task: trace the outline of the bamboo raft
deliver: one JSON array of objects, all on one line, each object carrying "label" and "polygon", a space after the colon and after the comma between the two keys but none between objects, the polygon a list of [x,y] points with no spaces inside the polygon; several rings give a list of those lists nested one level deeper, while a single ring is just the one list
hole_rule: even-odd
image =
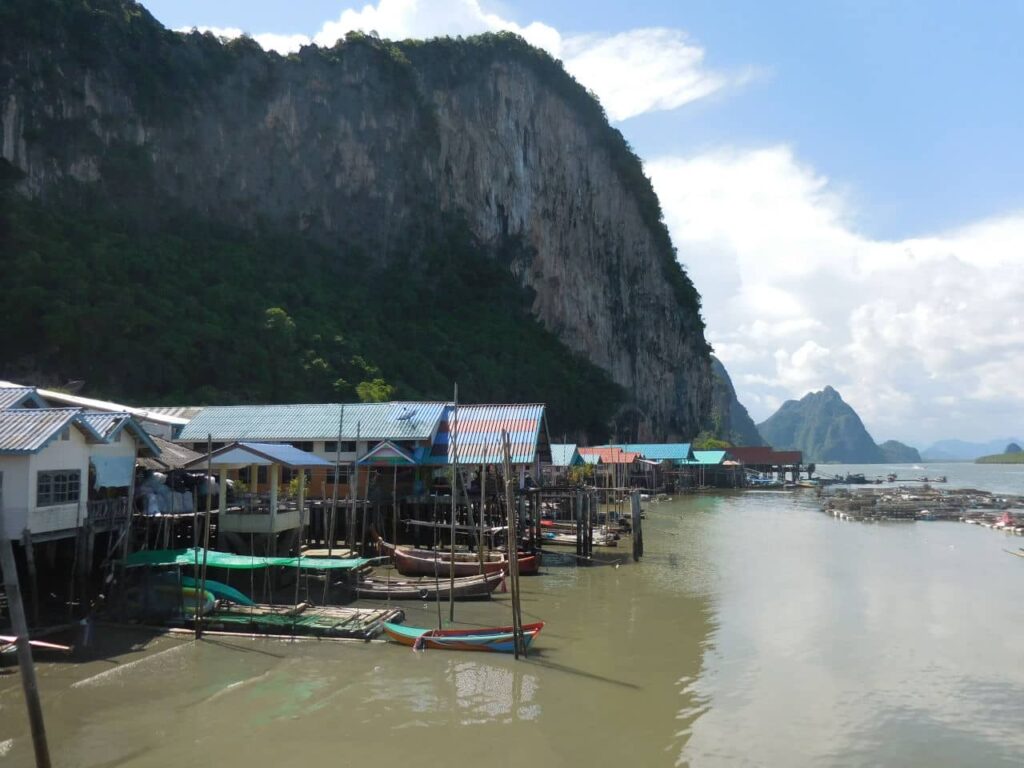
[{"label": "bamboo raft", "polygon": [[[370,639],[381,633],[385,622],[401,622],[404,618],[404,611],[392,608],[357,608],[333,606],[313,606],[305,602],[295,606],[263,604],[244,606],[219,602],[214,610],[202,616],[202,625],[204,629],[245,634],[272,635],[297,635],[333,638]],[[183,622],[188,626],[193,625],[193,620],[186,617]]]}]

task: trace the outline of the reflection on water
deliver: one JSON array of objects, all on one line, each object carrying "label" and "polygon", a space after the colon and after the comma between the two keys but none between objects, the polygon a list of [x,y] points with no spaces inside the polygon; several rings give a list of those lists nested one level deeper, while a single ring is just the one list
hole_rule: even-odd
[{"label": "reflection on water", "polygon": [[[1018,765],[1024,750],[1024,653],[1018,639],[1024,616],[1021,561],[1000,552],[1006,541],[991,531],[952,523],[859,525],[820,514],[811,495],[750,493],[686,498],[649,508],[645,534],[648,555],[639,566],[624,561],[627,552],[609,554],[607,565],[577,569],[570,558],[551,557],[543,578],[524,578],[524,614],[548,622],[529,660],[519,663],[506,656],[425,651],[385,644],[298,643],[211,639],[199,644],[163,638],[134,651],[125,639],[105,636],[117,655],[80,664],[41,664],[40,675],[55,765],[164,765],[181,761],[279,767],[308,760],[387,765],[412,758],[435,762],[566,765]],[[0,765],[30,765],[32,757],[16,675],[0,676]],[[457,606],[457,618],[465,625],[507,623],[511,617],[507,594],[489,603]],[[429,626],[437,619],[434,605],[408,605],[408,623]]]}]

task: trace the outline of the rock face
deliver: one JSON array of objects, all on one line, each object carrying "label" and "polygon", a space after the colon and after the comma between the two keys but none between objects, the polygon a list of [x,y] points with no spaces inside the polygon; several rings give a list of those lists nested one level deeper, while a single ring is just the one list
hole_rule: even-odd
[{"label": "rock face", "polygon": [[125,0],[11,0],[0,13],[0,152],[25,175],[18,191],[53,204],[70,204],[84,188],[116,202],[144,222],[168,206],[181,206],[220,223],[306,234],[332,246],[361,249],[367,259],[385,260],[431,241],[443,221],[464,221],[480,245],[481,258],[499,258],[533,294],[533,314],[568,347],[607,371],[630,398],[619,417],[639,439],[688,438],[697,433],[711,406],[711,366],[699,311],[699,296],[677,262],[652,188],[620,134],[608,125],[597,103],[548,56],[510,35],[394,44],[354,34],[331,49],[308,47],[286,59],[244,39],[224,44],[209,35],[174,33],[163,28],[140,6]]},{"label": "rock face", "polygon": [[883,453],[870,436],[856,412],[844,402],[836,390],[827,385],[822,391],[809,393],[799,401],[787,401],[766,421],[758,425],[759,433],[776,449],[802,450],[805,460],[816,462],[877,463],[884,461]]},{"label": "rock face", "polygon": [[765,443],[747,410],[739,401],[728,373],[723,364],[713,355],[712,360],[713,385],[712,390],[712,403],[705,429],[718,437],[738,446],[759,446]]},{"label": "rock face", "polygon": [[886,463],[917,463],[922,460],[919,452],[917,449],[894,440],[889,440],[879,445],[879,449],[882,451],[883,459]]}]

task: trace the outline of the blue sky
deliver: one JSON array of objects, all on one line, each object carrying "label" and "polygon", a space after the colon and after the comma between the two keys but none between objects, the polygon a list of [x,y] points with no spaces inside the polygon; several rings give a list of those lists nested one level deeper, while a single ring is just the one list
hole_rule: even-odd
[{"label": "blue sky", "polygon": [[[325,43],[348,25],[375,24],[384,36],[422,36],[510,27],[563,59],[574,76],[599,93],[612,118],[641,155],[656,185],[680,255],[705,298],[709,334],[756,419],[764,419],[783,400],[831,383],[861,412],[875,437],[923,443],[945,436],[981,438],[1019,431],[1024,402],[1015,385],[1024,374],[1024,327],[1004,324],[1024,299],[1024,235],[1024,155],[1018,148],[1024,121],[1019,85],[1024,74],[1024,3],[848,0],[785,2],[540,2],[536,0],[379,0],[368,7],[343,0],[294,0],[288,3],[151,0],[145,6],[169,27],[209,26],[230,34],[244,29],[270,48],[285,44],[258,36],[301,34]],[[612,83],[609,72],[634,67],[649,89],[635,98],[628,82]],[[1002,315],[1000,325],[983,318],[994,311]]]}]

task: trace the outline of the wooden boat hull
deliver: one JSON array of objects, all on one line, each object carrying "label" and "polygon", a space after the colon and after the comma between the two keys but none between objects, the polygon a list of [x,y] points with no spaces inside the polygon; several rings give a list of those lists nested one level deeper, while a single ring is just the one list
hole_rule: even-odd
[{"label": "wooden boat hull", "polygon": [[[447,576],[437,581],[431,576],[416,580],[371,578],[356,583],[355,590],[357,597],[371,599],[404,599],[413,600],[448,599],[451,592],[450,576]],[[458,600],[487,599],[501,583],[504,577],[502,571],[455,578],[454,598]]]},{"label": "wooden boat hull", "polygon": [[[384,630],[390,639],[400,644],[419,649],[433,649],[512,653],[515,649],[514,645],[513,628],[509,626],[503,627],[451,630],[419,628],[389,623],[384,623]],[[543,622],[523,625],[523,636],[525,647],[529,646],[544,626]]]},{"label": "wooden boat hull", "polygon": [[[456,553],[454,565],[451,561],[451,554],[446,552],[436,552],[395,546],[386,542],[380,541],[381,546],[393,556],[396,568],[400,574],[407,576],[441,576],[450,577],[452,569],[457,578],[481,574],[481,567],[476,555],[472,553]],[[508,573],[511,567],[505,552],[497,553],[485,553],[484,574]],[[533,575],[539,572],[540,560],[540,553],[519,554],[518,561],[520,575]]]}]

